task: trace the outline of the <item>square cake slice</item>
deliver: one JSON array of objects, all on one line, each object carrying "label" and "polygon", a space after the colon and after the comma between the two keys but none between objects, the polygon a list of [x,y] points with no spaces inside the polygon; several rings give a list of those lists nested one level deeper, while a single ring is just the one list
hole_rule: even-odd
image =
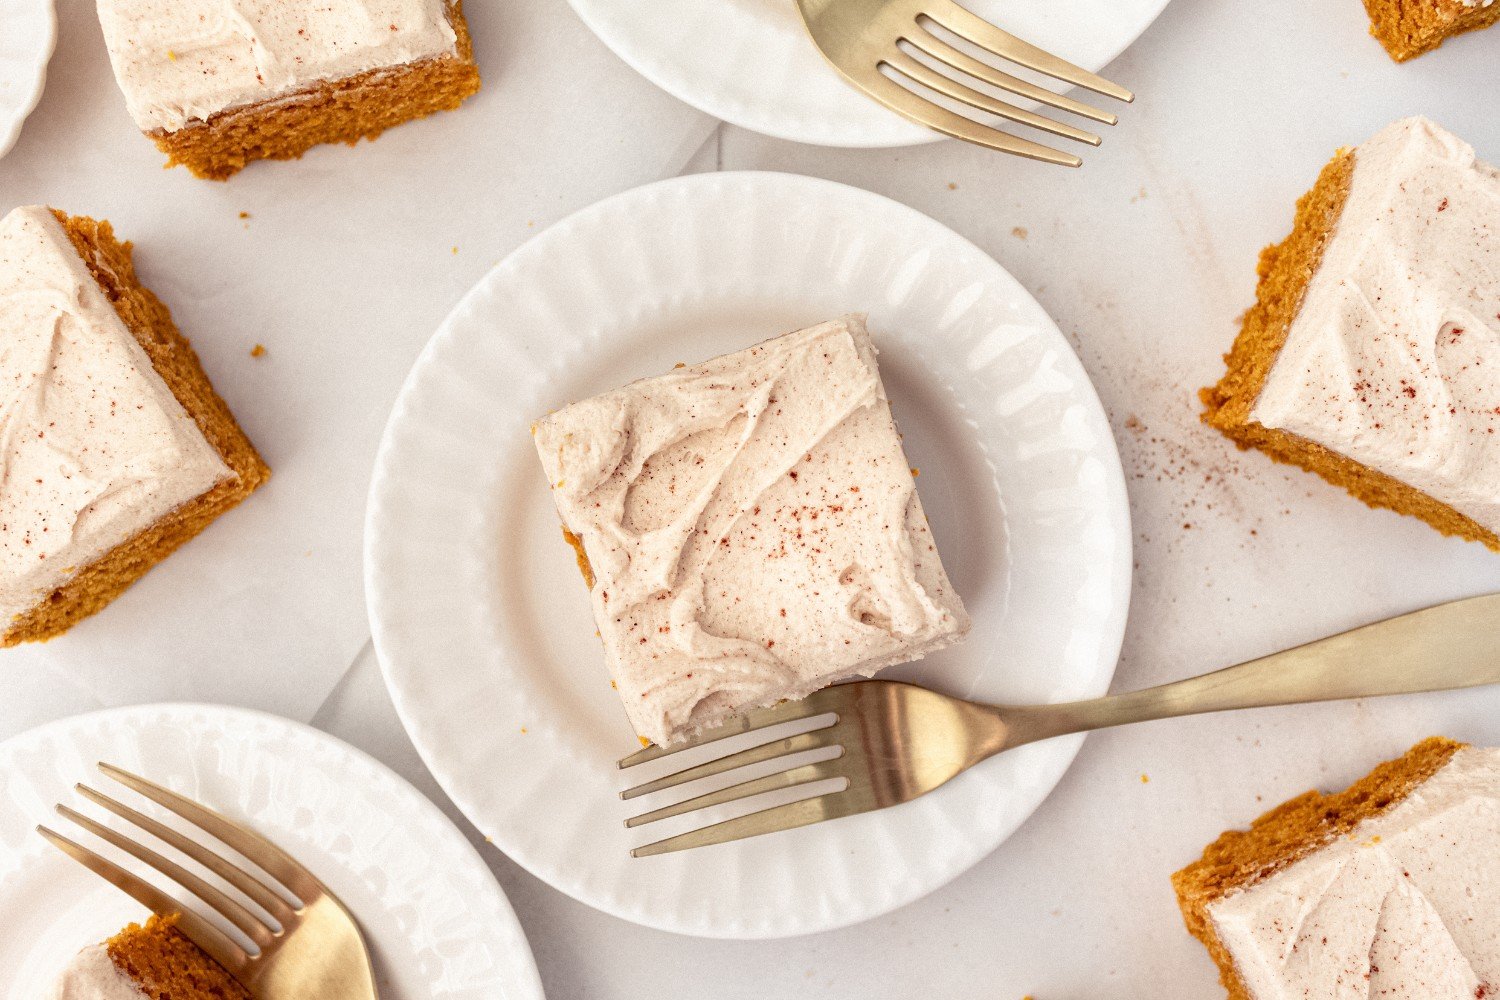
[{"label": "square cake slice", "polygon": [[144,573],[263,483],[270,473],[214,390],[165,306],[136,280],[129,244],[115,241],[110,224],[34,206],[14,209],[0,223],[0,462],[0,645],[51,638],[104,607]]},{"label": "square cake slice", "polygon": [[1447,39],[1456,35],[1488,27],[1500,20],[1500,2],[1494,0],[1369,0],[1363,0],[1371,23],[1370,31],[1396,62],[1403,62],[1437,48]]},{"label": "square cake slice", "polygon": [[1244,316],[1221,382],[1202,392],[1205,420],[1239,444],[1314,472],[1370,505],[1416,516],[1438,530],[1500,549],[1500,241],[1500,171],[1479,162],[1470,146],[1426,119],[1408,118],[1389,126],[1356,149],[1339,151],[1299,203],[1291,236],[1261,253],[1257,302]]},{"label": "square cake slice", "polygon": [[98,0],[98,12],[115,74],[135,123],[169,156],[169,165],[185,164],[196,176],[224,180],[254,160],[296,158],[317,144],[374,139],[386,129],[440,110],[452,110],[479,89],[479,77],[460,0],[261,0],[246,4],[221,0]]},{"label": "square cake slice", "polygon": [[745,710],[807,695],[837,680],[919,658],[960,639],[970,627],[967,616],[942,567],[877,369],[876,353],[862,317],[854,316],[793,332],[744,350],[575,403],[538,421],[534,438],[567,536],[577,546],[610,671],[637,734],[663,747]]},{"label": "square cake slice", "polygon": [[1306,793],[1261,816],[1247,831],[1226,832],[1195,862],[1172,878],[1189,931],[1208,947],[1232,1000],[1292,1000],[1296,998],[1390,998],[1394,1000],[1483,1000],[1500,996],[1500,758],[1500,749],[1474,748],[1433,737],[1338,794]]}]

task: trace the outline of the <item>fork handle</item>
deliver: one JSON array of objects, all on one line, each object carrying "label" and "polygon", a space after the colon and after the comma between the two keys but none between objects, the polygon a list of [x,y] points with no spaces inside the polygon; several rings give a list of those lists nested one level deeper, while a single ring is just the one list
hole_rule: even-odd
[{"label": "fork handle", "polygon": [[1447,603],[1356,629],[1201,676],[1135,692],[1080,702],[996,710],[1006,726],[1002,750],[1057,736],[1146,721],[1231,710],[1465,688],[1500,683],[1500,593]]}]

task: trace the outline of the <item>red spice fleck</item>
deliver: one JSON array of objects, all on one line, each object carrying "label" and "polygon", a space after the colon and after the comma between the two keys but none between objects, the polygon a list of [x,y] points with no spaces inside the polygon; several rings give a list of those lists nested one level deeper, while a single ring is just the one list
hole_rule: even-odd
[{"label": "red spice fleck", "polygon": [[794,481],[798,479],[798,472],[794,470],[789,472],[790,478]]},{"label": "red spice fleck", "polygon": [[1445,196],[1438,206],[1436,211],[1440,212],[1445,211],[1449,206],[1449,199]]}]

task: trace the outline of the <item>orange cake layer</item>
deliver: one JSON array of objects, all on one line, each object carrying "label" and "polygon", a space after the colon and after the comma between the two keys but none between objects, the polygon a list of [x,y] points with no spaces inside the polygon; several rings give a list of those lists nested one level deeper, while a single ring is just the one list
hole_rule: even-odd
[{"label": "orange cake layer", "polygon": [[0,638],[0,646],[52,638],[104,607],[151,568],[264,483],[271,473],[210,383],[188,341],[178,331],[165,304],[138,282],[133,266],[131,244],[117,241],[108,222],[54,212],[83,261],[127,328],[147,354],[158,374],[235,476],[179,508],[82,569],[35,608],[12,621]]},{"label": "orange cake layer", "polygon": [[1395,61],[1402,62],[1437,48],[1447,39],[1455,35],[1488,27],[1500,20],[1500,2],[1470,6],[1457,0],[1363,0],[1371,23],[1370,31]]},{"label": "orange cake layer", "polygon": [[1308,286],[1323,260],[1325,248],[1339,221],[1351,187],[1356,159],[1355,150],[1341,149],[1323,169],[1314,187],[1298,201],[1292,232],[1283,242],[1266,247],[1259,256],[1257,301],[1242,317],[1240,330],[1229,353],[1225,355],[1226,373],[1216,385],[1200,391],[1205,409],[1201,419],[1230,438],[1242,449],[1258,449],[1277,461],[1301,467],[1342,488],[1371,507],[1388,509],[1419,518],[1444,534],[1478,541],[1500,551],[1500,537],[1460,512],[1409,485],[1303,437],[1264,426],[1252,418],[1252,411],[1303,303]]},{"label": "orange cake layer", "polygon": [[176,918],[163,919],[152,915],[144,927],[133,923],[105,943],[111,961],[134,982],[150,1000],[252,1000],[251,994],[210,957],[175,929]]},{"label": "orange cake layer", "polygon": [[1403,757],[1385,763],[1341,793],[1308,792],[1269,811],[1253,822],[1249,830],[1226,832],[1204,850],[1203,857],[1171,877],[1188,930],[1208,948],[1231,1000],[1254,1000],[1238,974],[1233,956],[1214,931],[1208,907],[1230,894],[1253,885],[1282,870],[1350,832],[1363,821],[1386,812],[1444,767],[1463,745],[1437,736],[1416,745]]}]

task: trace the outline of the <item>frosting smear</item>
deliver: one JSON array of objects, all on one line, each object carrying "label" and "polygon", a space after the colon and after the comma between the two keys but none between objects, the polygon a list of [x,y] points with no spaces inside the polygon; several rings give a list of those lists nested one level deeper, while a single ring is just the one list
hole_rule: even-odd
[{"label": "frosting smear", "polygon": [[83,949],[69,962],[53,985],[46,1000],[145,1000],[147,995],[138,984],[115,965],[105,945],[100,944]]}]

